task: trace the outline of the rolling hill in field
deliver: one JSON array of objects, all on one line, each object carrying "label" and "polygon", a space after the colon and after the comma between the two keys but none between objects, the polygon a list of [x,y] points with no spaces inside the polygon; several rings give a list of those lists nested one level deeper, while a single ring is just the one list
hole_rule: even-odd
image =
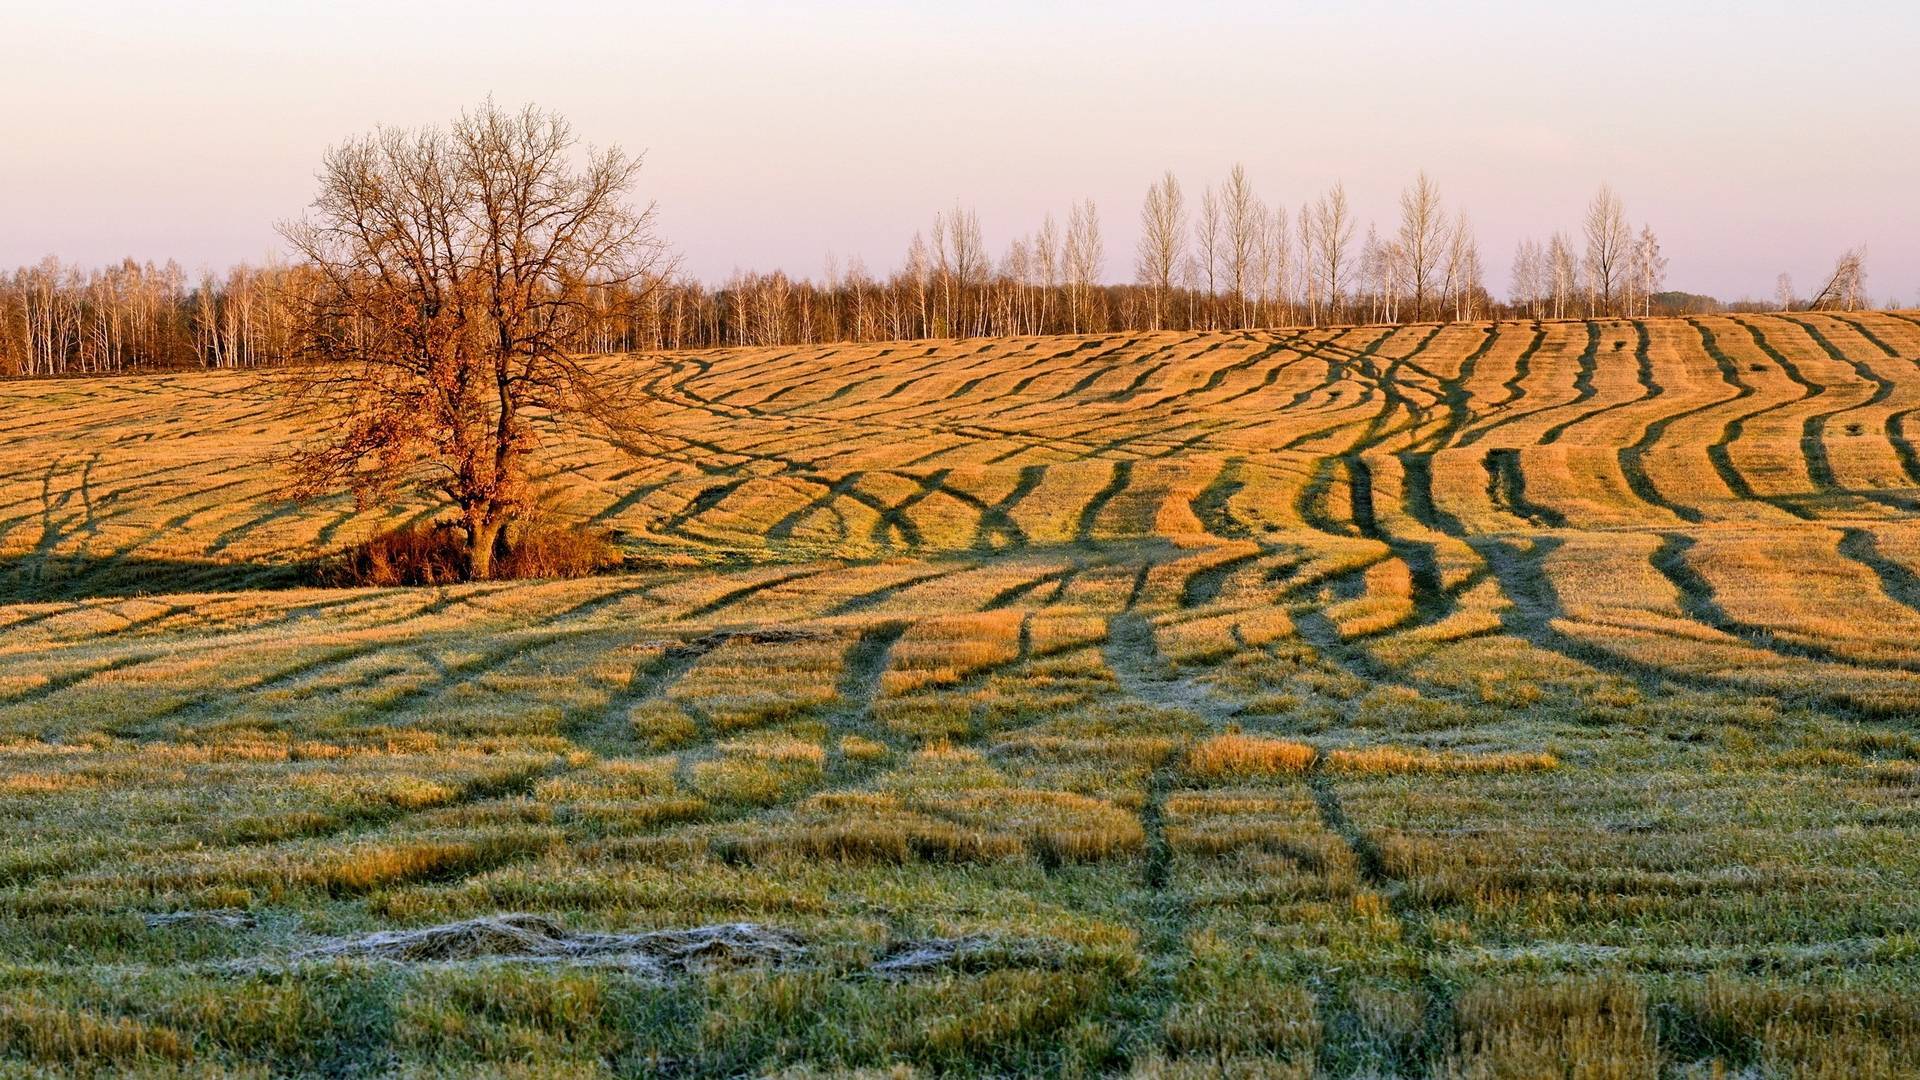
[{"label": "rolling hill in field", "polygon": [[[1908,1075],[1920,1062],[1920,460],[1910,439],[1920,401],[1920,318],[1902,312],[1430,325],[726,350],[602,361],[652,390],[661,451],[641,457],[580,431],[550,431],[542,479],[558,512],[616,531],[635,567],[593,580],[339,591],[301,586],[301,562],[437,507],[282,502],[267,456],[305,433],[258,377],[222,374],[0,383],[0,814],[0,1054],[42,1065],[85,1054],[125,1068],[489,1074],[516,1060],[598,1074],[815,1074],[862,1068],[991,1073],[1539,1076],[1587,1060],[1596,1075]],[[748,922],[725,941],[645,933]]]}]

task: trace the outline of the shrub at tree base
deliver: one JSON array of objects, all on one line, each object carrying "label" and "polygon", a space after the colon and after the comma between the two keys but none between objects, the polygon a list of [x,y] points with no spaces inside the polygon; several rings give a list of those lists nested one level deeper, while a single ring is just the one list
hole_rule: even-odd
[{"label": "shrub at tree base", "polygon": [[494,576],[498,578],[531,579],[579,578],[617,568],[623,563],[623,556],[609,534],[603,531],[541,523],[511,526],[503,535],[494,563]]},{"label": "shrub at tree base", "polygon": [[[410,525],[381,533],[349,548],[321,573],[327,584],[388,586],[452,584],[472,579],[472,569],[465,532],[457,522],[442,521],[424,525]],[[490,577],[497,579],[551,579],[585,577],[620,566],[624,557],[605,532],[532,521],[504,531],[496,543]]]}]

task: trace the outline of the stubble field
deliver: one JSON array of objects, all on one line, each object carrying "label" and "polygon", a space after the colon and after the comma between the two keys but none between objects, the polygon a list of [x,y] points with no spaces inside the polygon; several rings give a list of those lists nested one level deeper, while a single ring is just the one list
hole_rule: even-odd
[{"label": "stubble field", "polygon": [[[605,367],[651,387],[663,444],[643,458],[579,432],[552,431],[540,458],[558,511],[617,531],[634,566],[593,580],[348,591],[302,586],[299,562],[436,508],[283,503],[263,456],[303,435],[258,378],[217,374],[0,384],[0,1070],[553,1076],[916,1073],[1342,1076],[1882,1076],[1920,1070],[1920,498],[1920,318],[1874,313],[974,340],[607,358]],[[701,937],[650,933],[746,923]]]}]

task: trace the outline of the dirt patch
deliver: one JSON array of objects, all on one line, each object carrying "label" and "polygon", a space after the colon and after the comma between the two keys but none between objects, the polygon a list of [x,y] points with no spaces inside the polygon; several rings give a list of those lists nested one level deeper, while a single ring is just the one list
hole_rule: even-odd
[{"label": "dirt patch", "polygon": [[638,974],[660,977],[718,968],[756,965],[777,966],[792,963],[807,955],[804,941],[790,931],[749,923],[724,924],[687,929],[631,933],[572,932],[547,917],[527,914],[506,914],[411,930],[384,931],[360,936],[328,940],[295,953],[291,960],[366,959],[413,963],[440,963],[487,960],[617,967]]}]

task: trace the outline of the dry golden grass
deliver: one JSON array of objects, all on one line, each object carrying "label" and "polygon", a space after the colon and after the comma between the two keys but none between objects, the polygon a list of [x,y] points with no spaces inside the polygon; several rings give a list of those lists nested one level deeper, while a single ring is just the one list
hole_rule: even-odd
[{"label": "dry golden grass", "polygon": [[1198,778],[1217,780],[1304,773],[1314,762],[1318,754],[1314,747],[1303,743],[1241,734],[1224,734],[1199,742],[1188,754],[1186,766],[1188,772]]},{"label": "dry golden grass", "polygon": [[1438,752],[1414,748],[1379,746],[1355,749],[1341,748],[1328,751],[1324,757],[1325,768],[1340,772],[1388,774],[1426,773],[1495,773],[1549,770],[1560,767],[1560,761],[1553,754],[1541,752],[1477,753]]},{"label": "dry golden grass", "polygon": [[85,1010],[58,1006],[43,999],[22,995],[0,999],[0,1045],[8,1046],[32,1061],[49,1066],[87,1071],[110,1070],[117,1066],[187,1061],[192,1055],[188,1041],[173,1030],[120,1017],[102,1016]]},{"label": "dry golden grass", "polygon": [[1608,981],[1572,980],[1549,982],[1527,980],[1475,985],[1464,990],[1454,1006],[1461,1030],[1459,1047],[1438,1071],[1440,1075],[1461,1080],[1561,1076],[1590,1080],[1622,1080],[1659,1074],[1660,1059],[1644,993],[1629,985]]},{"label": "dry golden grass", "polygon": [[889,696],[901,696],[926,688],[954,685],[969,674],[1011,660],[1018,652],[1023,612],[1010,610],[918,621],[894,649],[891,665],[882,678],[882,691]]},{"label": "dry golden grass", "polygon": [[[247,377],[219,374],[0,384],[0,992],[0,1074],[397,1075],[1900,1076],[1920,1071],[1913,926],[1919,924],[1920,465],[1907,441],[1920,400],[1920,323],[1904,313],[1787,315],[760,348],[593,361],[659,390],[660,453],[642,461],[581,431],[548,431],[542,477],[561,520],[616,532],[631,568],[578,580],[336,590],[303,584],[303,562],[447,510],[281,502],[260,456],[305,432]],[[523,963],[289,962],[312,942],[518,913],[588,934],[761,923],[805,941],[805,960],[652,981],[615,968]],[[934,956],[923,971],[876,969],[903,954]]]}]

